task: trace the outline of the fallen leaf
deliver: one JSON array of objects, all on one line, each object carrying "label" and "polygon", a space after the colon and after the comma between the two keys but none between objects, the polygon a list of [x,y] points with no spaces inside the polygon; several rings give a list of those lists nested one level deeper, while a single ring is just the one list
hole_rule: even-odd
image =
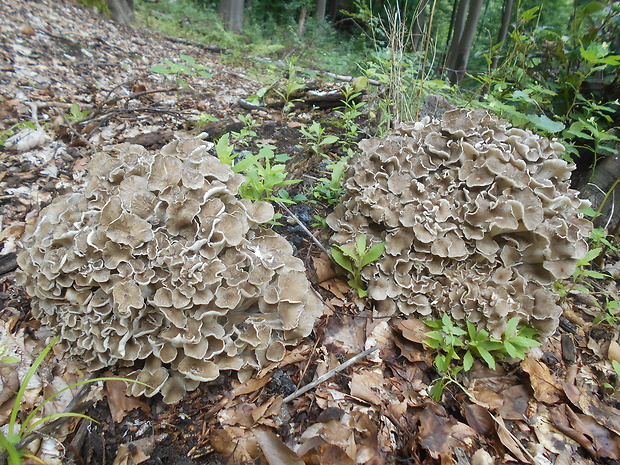
[{"label": "fallen leaf", "polygon": [[249,429],[233,426],[227,426],[222,429],[212,429],[209,437],[211,445],[215,451],[228,458],[229,462],[252,462],[258,457],[263,455],[262,451],[259,446],[256,436]]},{"label": "fallen leaf", "polygon": [[429,337],[425,334],[431,331],[431,330],[424,322],[418,319],[413,318],[409,318],[398,323],[398,328],[402,333],[403,337],[413,342],[422,344]]},{"label": "fallen leaf", "polygon": [[352,396],[365,401],[371,404],[378,405],[382,405],[382,399],[373,390],[373,388],[377,389],[381,387],[384,379],[381,373],[364,370],[358,373],[354,373],[349,384],[351,393]]},{"label": "fallen leaf", "polygon": [[422,447],[427,450],[434,459],[438,459],[442,456],[449,455],[453,447],[457,446],[462,447],[473,447],[473,439],[477,437],[477,433],[470,427],[464,424],[459,422],[453,417],[447,414],[443,407],[438,404],[428,402],[420,416],[420,425],[418,433]]},{"label": "fallen leaf", "polygon": [[356,461],[349,457],[341,447],[327,442],[319,436],[316,436],[306,441],[298,450],[305,464],[310,465],[356,465]]},{"label": "fallen leaf", "polygon": [[477,432],[483,435],[488,436],[494,429],[495,422],[493,420],[488,410],[480,405],[474,404],[469,404],[465,403],[463,406],[465,417],[469,426],[471,427]]},{"label": "fallen leaf", "polygon": [[540,402],[547,404],[554,404],[560,401],[563,393],[561,385],[555,378],[547,366],[541,362],[529,357],[520,363],[522,368],[529,376],[531,385],[536,399]]},{"label": "fallen leaf", "polygon": [[167,437],[167,434],[161,434],[156,436],[152,436],[136,440],[126,444],[122,444],[118,449],[113,465],[137,465],[149,459],[157,443],[158,443]]},{"label": "fallen leaf", "polygon": [[523,462],[529,462],[529,461],[521,449],[519,444],[514,436],[510,432],[506,426],[504,420],[500,417],[495,417],[495,421],[497,422],[497,433],[500,440],[503,445],[519,460]]},{"label": "fallen leaf", "polygon": [[133,410],[139,408],[149,416],[151,415],[150,409],[147,404],[134,397],[126,396],[126,386],[125,382],[117,380],[106,380],[107,399],[113,421],[119,423],[123,420],[128,412]]},{"label": "fallen leaf", "polygon": [[619,363],[620,363],[620,344],[614,340],[612,340],[609,346],[608,351],[608,359],[611,361],[615,361]]},{"label": "fallen leaf", "polygon": [[258,441],[259,446],[262,450],[269,465],[304,465],[304,461],[294,452],[288,447],[284,443],[276,434],[269,430],[261,428],[257,428],[252,430]]},{"label": "fallen leaf", "polygon": [[500,393],[502,400],[502,404],[497,409],[497,413],[505,420],[527,420],[526,414],[531,394],[524,385],[516,385],[505,390]]},{"label": "fallen leaf", "polygon": [[335,277],[337,275],[333,269],[331,260],[325,253],[321,253],[318,257],[312,257],[314,267],[317,277],[318,283],[321,283]]}]

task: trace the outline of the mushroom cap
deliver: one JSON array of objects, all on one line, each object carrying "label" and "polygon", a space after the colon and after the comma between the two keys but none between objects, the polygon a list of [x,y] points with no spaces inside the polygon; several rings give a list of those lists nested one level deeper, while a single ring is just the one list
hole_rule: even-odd
[{"label": "mushroom cap", "polygon": [[145,366],[135,372],[134,378],[151,385],[152,389],[134,383],[130,388],[131,394],[151,396],[161,392],[166,403],[174,403],[200,382],[214,380],[221,370],[238,370],[244,376],[267,363],[283,359],[287,346],[295,345],[310,332],[323,307],[310,287],[302,261],[293,256],[293,249],[284,238],[260,225],[274,217],[271,204],[238,198],[237,191],[244,178],[208,152],[213,145],[194,138],[180,138],[163,147],[158,154],[149,154],[143,147],[124,144],[109,147],[92,157],[85,192],[59,197],[41,212],[22,238],[24,247],[18,258],[18,280],[32,297],[33,315],[59,333],[68,354],[82,357],[92,370],[115,364]]},{"label": "mushroom cap", "polygon": [[561,145],[528,131],[509,127],[507,122],[496,119],[484,110],[457,109],[444,112],[442,119],[400,124],[386,137],[360,141],[361,154],[350,158],[345,169],[345,194],[326,222],[334,231],[330,241],[338,246],[353,243],[364,233],[369,243],[386,242],[384,255],[364,268],[362,275],[367,283],[369,296],[377,302],[376,308],[383,315],[417,316],[440,318],[445,312],[460,322],[470,321],[487,328],[496,337],[501,336],[509,319],[514,316],[535,328],[545,337],[556,329],[560,317],[553,282],[572,275],[577,261],[587,252],[586,241],[592,225],[578,213],[583,203],[568,186],[572,166],[559,158],[563,150]]}]

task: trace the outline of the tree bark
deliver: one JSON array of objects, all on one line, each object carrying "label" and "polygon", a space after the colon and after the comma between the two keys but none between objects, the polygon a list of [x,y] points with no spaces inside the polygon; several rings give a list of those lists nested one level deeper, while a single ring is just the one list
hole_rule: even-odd
[{"label": "tree bark", "polygon": [[412,30],[413,42],[413,50],[416,51],[418,50],[423,37],[424,31],[424,26],[426,19],[426,8],[429,0],[420,0],[420,1],[416,10],[416,15]]},{"label": "tree bark", "polygon": [[[457,83],[461,81],[465,72],[468,63],[469,57],[481,11],[483,0],[470,0],[467,18],[459,38],[458,43],[452,43],[450,48],[451,50],[451,56],[449,56],[449,71],[448,73],[451,83]],[[455,37],[457,32],[455,27]]]},{"label": "tree bark", "polygon": [[503,10],[500,28],[498,33],[497,42],[500,45],[497,50],[496,50],[492,59],[492,69],[496,69],[499,61],[499,51],[503,48],[507,35],[509,26],[512,16],[514,0],[504,0]]},{"label": "tree bark", "polygon": [[220,0],[218,9],[218,13],[226,29],[235,32],[242,32],[243,20],[244,0]]},{"label": "tree bark", "polygon": [[110,11],[113,21],[123,25],[128,26],[135,21],[135,18],[133,10],[134,7],[133,0],[106,0],[106,3]]},{"label": "tree bark", "polygon": [[315,17],[320,21],[325,19],[326,9],[326,0],[317,0],[316,2],[316,6]]}]

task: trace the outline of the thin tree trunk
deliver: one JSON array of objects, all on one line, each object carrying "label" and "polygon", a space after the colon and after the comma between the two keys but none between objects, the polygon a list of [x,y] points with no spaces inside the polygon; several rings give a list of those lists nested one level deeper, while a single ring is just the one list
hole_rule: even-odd
[{"label": "thin tree trunk", "polygon": [[326,9],[326,0],[317,0],[316,5],[315,17],[320,21],[324,20],[325,19]]},{"label": "thin tree trunk", "polygon": [[134,6],[133,4],[133,0],[106,0],[106,3],[110,11],[113,21],[126,26],[129,26],[131,22],[135,22],[135,18],[133,10]]},{"label": "thin tree trunk", "polygon": [[457,56],[459,47],[465,26],[470,0],[460,0],[457,7],[454,19],[454,24],[451,42],[449,47],[445,65],[449,74],[455,69],[456,56]]},{"label": "thin tree trunk", "polygon": [[307,8],[304,4],[304,6],[302,6],[299,18],[298,25],[298,30],[297,32],[299,37],[302,37],[305,31],[306,16],[307,12]]},{"label": "thin tree trunk", "polygon": [[235,32],[242,32],[243,18],[244,0],[220,0],[218,9],[218,13],[226,28],[228,30]]},{"label": "thin tree trunk", "polygon": [[420,1],[416,10],[416,15],[412,30],[413,42],[413,50],[416,51],[418,50],[421,42],[424,31],[424,26],[426,19],[426,8],[429,0],[420,0]]},{"label": "thin tree trunk", "polygon": [[449,76],[452,83],[457,83],[461,81],[466,70],[480,15],[482,7],[483,0],[471,0],[466,22],[464,27],[452,62],[450,68]]},{"label": "thin tree trunk", "polygon": [[494,53],[491,68],[496,70],[499,60],[499,52],[503,47],[507,36],[509,25],[511,21],[512,15],[513,10],[514,0],[504,0],[503,10],[500,28],[498,33],[497,42],[499,45],[498,49]]}]

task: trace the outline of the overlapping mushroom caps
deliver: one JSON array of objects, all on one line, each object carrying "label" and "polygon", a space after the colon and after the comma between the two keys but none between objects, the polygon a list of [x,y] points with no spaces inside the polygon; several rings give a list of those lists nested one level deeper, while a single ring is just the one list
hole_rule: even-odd
[{"label": "overlapping mushroom caps", "polygon": [[560,159],[562,145],[524,130],[513,128],[489,115],[486,111],[457,109],[445,113],[441,121],[426,118],[419,122],[399,125],[393,135],[361,141],[362,154],[351,159],[346,170],[345,197],[326,221],[335,232],[332,238],[334,243],[352,248],[357,236],[365,233],[370,243],[386,242],[383,258],[363,269],[362,275],[368,284],[368,292],[382,315],[414,315],[425,318],[436,318],[447,312],[457,321],[470,321],[488,329],[498,338],[504,330],[506,322],[515,315],[546,337],[556,329],[561,311],[552,285],[556,280],[572,276],[577,260],[585,256],[591,223],[580,216],[579,209],[585,204],[568,185],[572,166]]},{"label": "overlapping mushroom caps", "polygon": [[42,211],[37,222],[28,229],[23,239],[25,248],[19,255],[19,279],[33,299],[33,314],[61,335],[61,343],[68,353],[82,357],[92,371],[113,364],[145,366],[135,376],[154,388],[132,385],[131,393],[151,396],[161,391],[167,403],[174,403],[200,382],[214,380],[221,370],[239,370],[241,378],[267,363],[282,360],[286,346],[295,344],[309,334],[323,307],[306,280],[303,262],[293,256],[292,248],[284,238],[260,225],[274,216],[271,204],[236,198],[237,191],[244,178],[207,153],[209,146],[194,138],[174,141],[152,156],[141,146],[121,144],[96,155],[90,164],[89,179],[84,192],[60,197]]}]

